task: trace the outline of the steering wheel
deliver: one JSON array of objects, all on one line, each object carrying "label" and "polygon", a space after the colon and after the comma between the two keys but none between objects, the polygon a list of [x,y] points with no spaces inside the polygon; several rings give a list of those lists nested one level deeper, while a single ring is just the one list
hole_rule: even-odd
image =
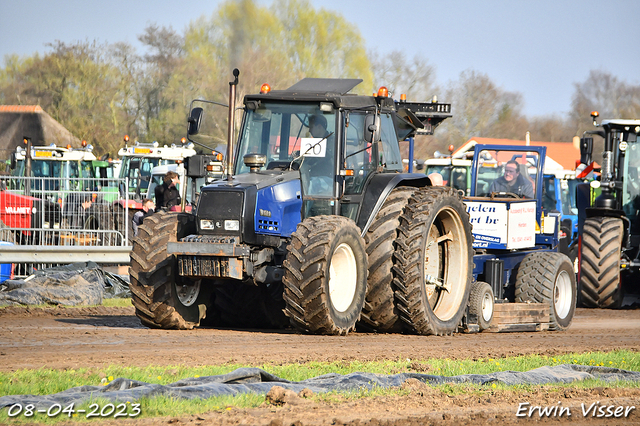
[{"label": "steering wheel", "polygon": [[490,196],[491,199],[498,198],[510,198],[518,199],[522,198],[518,195],[512,192],[492,192]]}]

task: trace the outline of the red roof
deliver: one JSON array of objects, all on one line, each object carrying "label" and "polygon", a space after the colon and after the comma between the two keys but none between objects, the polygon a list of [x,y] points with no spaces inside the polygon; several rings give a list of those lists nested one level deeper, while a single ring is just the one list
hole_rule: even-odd
[{"label": "red roof", "polygon": [[42,108],[38,105],[0,105],[0,112],[33,112],[31,113],[39,112],[43,112]]},{"label": "red roof", "polygon": [[[547,157],[550,157],[558,163],[564,168],[568,170],[573,170],[576,166],[576,161],[580,159],[580,153],[579,146],[571,142],[556,142],[530,141],[529,145],[534,146],[547,146]],[[475,137],[468,141],[452,153],[455,158],[457,154],[471,150],[475,144],[515,145],[521,146],[525,146],[526,142],[521,140],[501,139],[479,137]]]}]

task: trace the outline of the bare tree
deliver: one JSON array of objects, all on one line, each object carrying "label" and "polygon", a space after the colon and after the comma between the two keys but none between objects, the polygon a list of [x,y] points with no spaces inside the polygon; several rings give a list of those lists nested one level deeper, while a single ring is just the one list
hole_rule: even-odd
[{"label": "bare tree", "polygon": [[423,102],[429,100],[440,91],[436,83],[436,77],[435,68],[428,64],[426,60],[416,55],[411,61],[407,60],[406,56],[403,52],[395,50],[385,55],[379,55],[375,50],[369,53],[371,65],[374,73],[374,84],[371,91],[376,92],[380,86],[385,86],[389,91],[390,95],[397,99],[403,93],[407,95],[407,100],[412,101]]},{"label": "bare tree", "polygon": [[526,132],[528,123],[521,113],[522,97],[520,93],[508,92],[496,86],[494,82],[486,75],[473,70],[468,70],[461,73],[459,79],[450,83],[444,98],[452,104],[453,117],[444,121],[435,135],[435,139],[430,147],[431,152],[438,150],[445,150],[450,144],[457,148],[474,136],[483,137],[517,138]]},{"label": "bare tree", "polygon": [[[603,71],[592,70],[586,80],[582,83],[576,83],[572,102],[571,123],[576,130],[576,135],[582,135],[584,131],[593,129],[592,121],[590,115],[591,111],[598,111],[601,118],[621,118],[634,119],[640,117],[640,86],[627,84],[611,74]],[[594,141],[594,160],[600,162],[604,144],[602,138],[596,137]]]}]

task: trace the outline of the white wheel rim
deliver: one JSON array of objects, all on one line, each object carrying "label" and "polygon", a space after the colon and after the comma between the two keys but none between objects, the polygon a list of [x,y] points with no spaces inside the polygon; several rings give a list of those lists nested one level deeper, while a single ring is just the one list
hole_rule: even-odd
[{"label": "white wheel rim", "polygon": [[198,297],[200,289],[201,280],[198,280],[188,285],[181,285],[176,283],[176,290],[177,296],[182,305],[186,306],[190,306],[194,304]]},{"label": "white wheel rim", "polygon": [[482,299],[482,316],[485,322],[489,322],[491,320],[494,308],[494,303],[493,298],[492,298],[490,293],[485,293]]},{"label": "white wheel rim", "polygon": [[568,272],[563,269],[557,276],[554,288],[554,306],[557,316],[562,319],[566,317],[570,313],[573,296],[572,292],[571,279]]},{"label": "white wheel rim", "polygon": [[349,244],[341,243],[335,250],[332,256],[329,268],[329,297],[335,310],[339,312],[344,312],[351,306],[356,291],[357,283],[357,265],[354,253]]},{"label": "white wheel rim", "polygon": [[[434,221],[430,226],[426,236],[425,256],[423,269],[424,277],[428,275],[442,280],[449,291],[437,289],[436,285],[425,281],[424,285],[427,301],[436,317],[442,321],[447,321],[455,316],[464,300],[468,277],[468,266],[461,263],[459,259],[467,259],[468,255],[467,247],[461,244],[456,244],[457,241],[465,241],[466,237],[464,226],[455,210],[449,207],[445,207],[438,212]],[[438,221],[442,231],[435,225]]]}]

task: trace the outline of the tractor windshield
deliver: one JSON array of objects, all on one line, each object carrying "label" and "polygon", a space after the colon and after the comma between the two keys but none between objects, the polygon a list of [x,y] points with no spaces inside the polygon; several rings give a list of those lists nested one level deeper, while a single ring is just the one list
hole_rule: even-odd
[{"label": "tractor windshield", "polygon": [[120,171],[120,179],[129,178],[129,192],[135,192],[139,189],[142,194],[146,193],[150,182],[152,169],[157,166],[163,165],[176,164],[175,160],[162,159],[157,157],[125,156],[122,160],[122,165]]},{"label": "tractor windshield", "polygon": [[248,154],[262,154],[266,156],[266,169],[288,169],[290,165],[300,169],[303,192],[308,196],[331,197],[334,193],[336,166],[336,117],[334,112],[328,113],[320,111],[317,103],[273,103],[262,103],[256,110],[247,109],[244,125],[238,143],[238,155],[235,168],[235,174],[244,174],[251,170],[244,164],[243,157]]},{"label": "tractor windshield", "polygon": [[494,194],[513,194],[521,198],[531,199],[536,198],[536,183],[540,166],[540,159],[537,152],[501,150],[483,150],[479,152],[475,189],[475,196],[485,197]]},{"label": "tractor windshield", "polygon": [[631,222],[631,229],[636,230],[640,225],[638,216],[640,209],[640,142],[629,142],[625,157],[624,169],[626,173],[623,179],[623,187],[622,200],[623,210]]}]

